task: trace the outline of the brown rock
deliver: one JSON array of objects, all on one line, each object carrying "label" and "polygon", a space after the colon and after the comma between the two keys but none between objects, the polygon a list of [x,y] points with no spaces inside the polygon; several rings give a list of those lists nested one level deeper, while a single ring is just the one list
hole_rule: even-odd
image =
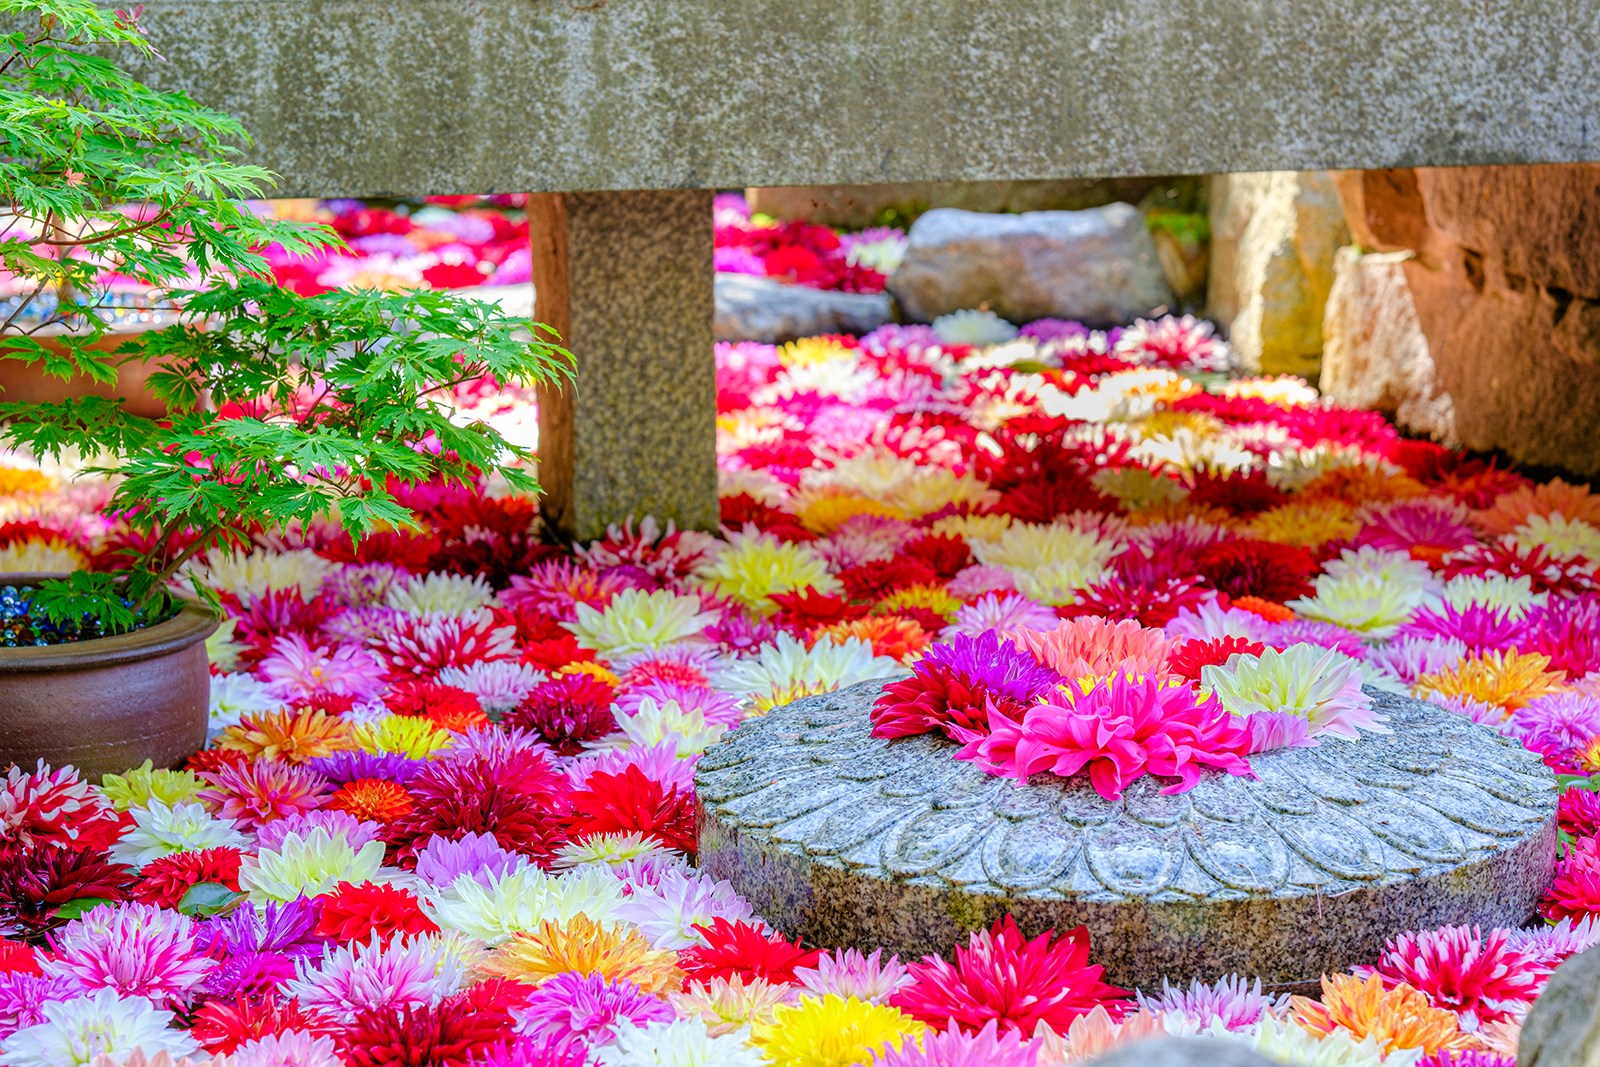
[{"label": "brown rock", "polygon": [[1555,971],[1544,990],[1527,1014],[1521,1031],[1517,1053],[1517,1067],[1600,1067],[1600,948],[1593,948],[1570,958]]},{"label": "brown rock", "polygon": [[[1415,378],[1410,407],[1438,405],[1438,389],[1449,396],[1458,441],[1477,450],[1502,450],[1520,462],[1565,468],[1582,476],[1600,473],[1600,164],[1577,164],[1347,172],[1334,176],[1353,237],[1364,248],[1415,253],[1402,265],[1418,325],[1426,338],[1436,378]],[[1398,321],[1372,329],[1393,334],[1405,326]],[[1378,392],[1409,378],[1390,374]],[[1394,396],[1396,411],[1406,402]]]},{"label": "brown rock", "polygon": [[1340,248],[1335,261],[1335,280],[1329,294],[1324,321],[1324,346],[1319,387],[1324,395],[1341,404],[1382,411],[1405,429],[1448,443],[1455,442],[1453,399],[1442,389],[1428,343],[1420,328],[1403,264],[1414,255],[1410,251],[1362,254],[1357,247]]},{"label": "brown rock", "polygon": [[1233,351],[1246,369],[1268,373],[1293,373],[1315,379],[1323,346],[1322,328],[1326,302],[1332,283],[1335,251],[1349,240],[1339,195],[1327,172],[1280,172],[1218,175],[1212,179],[1210,210],[1212,236],[1207,315],[1228,328]]}]

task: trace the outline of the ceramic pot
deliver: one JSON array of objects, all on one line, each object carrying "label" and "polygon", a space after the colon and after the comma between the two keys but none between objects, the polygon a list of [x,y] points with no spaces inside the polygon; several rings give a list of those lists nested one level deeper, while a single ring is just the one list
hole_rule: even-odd
[{"label": "ceramic pot", "polygon": [[[159,768],[179,766],[206,742],[209,699],[209,667],[204,641],[218,627],[218,620],[204,609],[190,604],[171,620],[138,631],[113,637],[52,646],[0,647],[0,774],[12,763],[31,771],[40,759],[57,768],[70,763],[93,783],[106,773],[120,773],[149,759]],[[29,584],[56,575],[0,574],[0,586]]]}]

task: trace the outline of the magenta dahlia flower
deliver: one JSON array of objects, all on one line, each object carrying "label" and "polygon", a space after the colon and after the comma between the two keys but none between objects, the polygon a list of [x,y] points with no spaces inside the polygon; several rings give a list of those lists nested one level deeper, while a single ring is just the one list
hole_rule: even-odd
[{"label": "magenta dahlia flower", "polygon": [[55,956],[42,960],[41,967],[47,976],[75,978],[86,990],[113,989],[120,995],[144,997],[159,1004],[182,1006],[201,982],[218,966],[217,961],[202,954],[196,943],[196,924],[188,916],[152,905],[126,902],[96,907],[81,918],[68,923],[56,937]]},{"label": "magenta dahlia flower", "polygon": [[991,630],[973,638],[959,634],[930,647],[914,667],[913,677],[887,685],[871,712],[874,737],[899,737],[940,729],[958,741],[988,729],[990,707],[1014,715],[1061,683],[1061,676]]},{"label": "magenta dahlia flower", "polygon": [[1387,987],[1404,982],[1426,995],[1436,1007],[1457,1013],[1465,1030],[1475,1031],[1481,1023],[1507,1018],[1529,1004],[1547,972],[1530,953],[1513,948],[1509,942],[1510,931],[1498,928],[1482,933],[1479,928],[1462,925],[1420,932],[1405,932],[1389,940],[1376,966],[1355,968],[1363,977],[1375,973],[1382,976]]},{"label": "magenta dahlia flower", "polygon": [[675,1017],[674,1011],[665,1001],[644,992],[635,983],[625,980],[613,981],[598,973],[584,974],[566,971],[543,982],[516,1014],[516,1031],[542,1041],[557,1042],[579,1040],[595,1045],[602,1044],[611,1038],[616,1024],[625,1019],[642,1028],[652,1022],[671,1022]]},{"label": "magenta dahlia flower", "polygon": [[1127,991],[1102,982],[1103,967],[1088,964],[1090,945],[1087,930],[1081,926],[1053,941],[1055,930],[1049,930],[1030,941],[1024,939],[1009,913],[990,929],[972,933],[967,948],[957,948],[955,965],[933,955],[908,967],[913,981],[890,996],[887,1003],[936,1028],[953,1023],[968,1033],[976,1033],[992,1021],[1004,1030],[1030,1037],[1041,1022],[1064,1035],[1074,1019],[1100,1006],[1118,1020],[1128,1008]]},{"label": "magenta dahlia flower", "polygon": [[995,774],[1021,779],[1042,771],[1070,777],[1087,767],[1095,790],[1109,799],[1117,799],[1130,782],[1145,773],[1176,777],[1180,780],[1161,791],[1168,794],[1186,791],[1198,783],[1202,767],[1215,767],[1230,774],[1254,777],[1246,758],[1253,740],[1248,725],[1239,725],[1213,696],[1201,696],[1186,684],[1164,684],[1152,678],[1136,679],[1115,675],[1086,689],[1071,681],[1044,703],[1029,708],[1020,723],[997,717],[988,736],[967,743],[957,755]]}]

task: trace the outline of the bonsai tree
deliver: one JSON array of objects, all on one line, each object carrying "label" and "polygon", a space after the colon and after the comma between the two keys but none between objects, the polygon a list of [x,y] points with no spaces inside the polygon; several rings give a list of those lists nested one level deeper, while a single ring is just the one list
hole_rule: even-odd
[{"label": "bonsai tree", "polygon": [[[252,529],[334,513],[354,536],[380,523],[408,524],[412,517],[387,491],[393,480],[464,479],[497,469],[516,491],[538,489],[522,462],[533,457],[481,423],[459,425],[447,403],[453,386],[484,376],[525,383],[571,375],[570,354],[487,304],[434,293],[336,292],[305,298],[276,286],[260,249],[275,241],[294,253],[336,246],[339,238],[326,228],[259,217],[237,200],[257,196],[274,175],[236,159],[247,135],[236,122],[177,93],[147,89],[104,57],[122,47],[154,52],[139,26],[140,8],[110,14],[77,0],[0,0],[11,26],[0,50],[0,212],[0,262],[19,292],[0,327],[0,357],[38,364],[49,374],[114,382],[121,363],[150,361],[149,388],[168,410],[161,420],[132,415],[120,400],[89,396],[52,403],[0,403],[0,440],[52,457],[71,449],[97,457],[93,470],[119,477],[110,506],[126,517],[143,548],[108,572],[80,572],[40,587],[32,608],[68,633],[111,634],[172,612],[168,584],[188,558],[216,544],[242,544]],[[106,274],[136,279],[175,309],[178,325],[134,336],[107,353]]]}]

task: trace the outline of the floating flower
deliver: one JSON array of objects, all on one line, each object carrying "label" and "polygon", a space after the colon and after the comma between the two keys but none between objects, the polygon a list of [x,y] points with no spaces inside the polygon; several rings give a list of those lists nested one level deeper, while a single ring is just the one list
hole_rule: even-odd
[{"label": "floating flower", "polygon": [[1583,520],[1569,519],[1557,511],[1547,516],[1531,515],[1509,535],[1512,541],[1521,548],[1529,549],[1542,547],[1558,558],[1567,559],[1578,557],[1588,560],[1600,560],[1600,527]]},{"label": "floating flower", "polygon": [[56,935],[54,955],[41,964],[46,976],[73,977],[86,990],[112,989],[125,996],[142,997],[156,1003],[179,1006],[187,1002],[192,991],[218,964],[202,955],[197,947],[194,921],[178,912],[133,902],[95,907],[81,918],[70,922]]},{"label": "floating flower", "polygon": [[178,1059],[198,1052],[195,1042],[183,1031],[170,1028],[172,1013],[158,1010],[143,997],[119,998],[115,991],[107,987],[90,996],[44,1003],[40,1008],[45,1021],[18,1031],[0,1043],[0,1051],[9,1067],[83,1067],[100,1055],[126,1056],[136,1050],[149,1058],[164,1053]]},{"label": "floating flower", "polygon": [[188,890],[201,883],[219,884],[234,892],[239,892],[238,877],[242,854],[236,848],[222,847],[199,851],[174,853],[157,858],[143,867],[140,880],[134,890],[135,896],[142,902],[166,908],[177,908]]},{"label": "floating flower", "polygon": [[508,724],[532,730],[562,755],[571,755],[581,750],[583,743],[601,738],[617,729],[612,710],[613,689],[602,682],[585,674],[571,674],[557,677],[536,686],[504,720]]},{"label": "floating flower", "polygon": [[322,905],[316,935],[343,943],[366,943],[375,933],[386,948],[397,935],[412,936],[439,932],[439,928],[422,912],[415,894],[389,885],[368,882],[360,885],[341,883],[334,892],[320,897]]},{"label": "floating flower", "polygon": [[389,607],[418,617],[438,613],[455,615],[490,605],[494,598],[494,591],[482,575],[466,575],[442,573],[432,573],[424,576],[414,576],[394,582],[386,593],[385,603]]},{"label": "floating flower", "polygon": [[345,812],[324,808],[301,814],[293,814],[262,826],[255,832],[258,849],[279,849],[290,834],[306,838],[313,830],[322,829],[332,836],[342,835],[352,848],[357,848],[380,837],[384,828],[377,823],[360,820]]},{"label": "floating flower", "polygon": [[576,604],[576,621],[565,625],[576,635],[579,645],[608,655],[654,649],[699,637],[702,631],[717,621],[717,614],[704,610],[699,596],[677,594],[669,590],[642,591],[630,589],[618,592],[601,611],[586,604]]},{"label": "floating flower", "polygon": [[513,627],[501,625],[488,608],[478,608],[456,614],[432,613],[420,616],[408,615],[398,621],[394,629],[374,638],[374,650],[386,660],[391,675],[431,678],[447,667],[467,668],[474,663],[516,659]]},{"label": "floating flower", "polygon": [[496,950],[495,954],[479,966],[483,973],[538,985],[564,973],[599,975],[609,981],[627,981],[653,995],[682,987],[683,977],[676,955],[670,951],[653,949],[637,930],[602,927],[580,912],[564,923],[544,922],[534,931],[516,933]]},{"label": "floating flower", "polygon": [[682,991],[668,991],[667,998],[680,1018],[697,1020],[713,1037],[732,1034],[753,1024],[775,1022],[774,1010],[780,1005],[796,1003],[799,999],[792,986],[758,979],[748,982],[736,974],[727,979],[714,978],[707,982],[689,981]]},{"label": "floating flower", "polygon": [[719,681],[719,689],[729,692],[746,694],[770,708],[797,696],[830,691],[863,681],[898,674],[903,668],[894,660],[875,656],[867,643],[853,638],[839,644],[821,639],[809,647],[786,634],[780,633],[774,643],[762,645],[756,656],[743,659],[731,665]]},{"label": "floating flower", "polygon": [[774,1008],[774,1022],[754,1025],[750,1040],[766,1061],[777,1067],[826,1067],[871,1064],[873,1057],[906,1044],[916,1045],[926,1031],[925,1025],[893,1008],[830,995],[819,999],[803,998],[796,1006],[781,1005]]},{"label": "floating flower", "polygon": [[336,1038],[346,1067],[386,1067],[396,1063],[437,1064],[441,1067],[466,1067],[470,1057],[497,1044],[502,1034],[504,1013],[476,1010],[466,998],[451,997],[438,1004],[402,1008],[397,1012],[388,1008],[361,1011]]},{"label": "floating flower", "polygon": [[240,1045],[233,1056],[233,1067],[335,1067],[343,1067],[343,1062],[338,1056],[334,1039],[326,1035],[317,1035],[307,1031],[293,1029],[261,1036]]},{"label": "floating flower", "polygon": [[1424,675],[1418,678],[1415,687],[1416,695],[1425,697],[1435,693],[1444,696],[1462,696],[1501,707],[1508,714],[1538,698],[1561,691],[1564,676],[1561,672],[1548,672],[1549,657],[1535,654],[1521,655],[1515,652],[1486,651],[1464,659],[1452,669]]},{"label": "floating flower", "polygon": [[54,771],[42,759],[31,774],[12,764],[0,786],[0,841],[15,841],[25,846],[40,844],[73,845],[102,849],[115,840],[121,828],[115,812],[69,765]]},{"label": "floating flower", "polygon": [[481,881],[474,875],[460,875],[447,887],[424,887],[421,898],[423,912],[439,926],[467,934],[496,945],[519,933],[537,931],[547,922],[566,923],[585,913],[586,921],[609,922],[622,899],[622,884],[604,872],[590,870],[550,876],[529,865],[509,868],[502,876],[490,873]]},{"label": "floating flower", "polygon": [[1358,665],[1334,650],[1323,650],[1312,645],[1294,644],[1281,652],[1268,648],[1255,655],[1235,654],[1221,666],[1204,666],[1199,674],[1202,687],[1211,691],[1227,711],[1242,719],[1258,717],[1268,720],[1285,717],[1305,721],[1305,737],[1313,739],[1326,733],[1358,740],[1362,732],[1389,733],[1372,706],[1372,699],[1362,691],[1362,676]]},{"label": "floating flower", "polygon": [[455,990],[462,978],[458,964],[446,945],[425,938],[397,939],[385,948],[375,929],[367,942],[330,949],[315,965],[302,961],[296,978],[284,984],[283,991],[297,1000],[301,1008],[349,1025],[364,1011],[377,1008],[392,1009],[432,1005]]},{"label": "floating flower", "polygon": [[1027,630],[1006,632],[1002,637],[1067,679],[1100,677],[1115,672],[1143,675],[1164,674],[1165,660],[1172,647],[1161,630],[1144,627],[1131,620],[1111,621],[1089,617],[1064,621],[1052,630],[1044,632]]},{"label": "floating flower", "polygon": [[272,759],[258,758],[243,766],[226,765],[201,776],[212,787],[197,793],[197,798],[211,811],[223,819],[231,820],[242,830],[250,830],[288,815],[305,813],[326,804],[331,787],[327,781],[307,768]]},{"label": "floating flower", "polygon": [[339,645],[331,650],[324,646],[313,647],[299,632],[277,637],[272,644],[272,651],[258,665],[258,676],[267,683],[267,695],[294,704],[303,703],[318,695],[329,694],[363,697],[375,695],[384,686],[386,671],[384,663],[370,651],[353,645]]},{"label": "floating flower", "polygon": [[440,762],[408,784],[415,801],[412,812],[389,823],[385,836],[404,864],[435,835],[452,839],[471,833],[490,833],[502,847],[537,860],[548,860],[565,840],[569,790],[564,778],[538,753],[523,748],[509,752]]},{"label": "floating flower", "polygon": [[1288,993],[1273,997],[1263,994],[1261,980],[1256,978],[1253,984],[1239,974],[1226,976],[1209,986],[1195,979],[1187,989],[1172,986],[1163,977],[1161,997],[1148,997],[1142,993],[1135,993],[1141,1011],[1152,1013],[1179,1013],[1203,1028],[1216,1024],[1231,1030],[1256,1024],[1263,1016],[1281,1016],[1288,1007],[1290,999]]},{"label": "floating flower", "polygon": [[1002,642],[996,633],[989,631],[974,637],[955,635],[931,648],[915,667],[913,677],[888,684],[872,709],[873,736],[892,738],[941,729],[953,738],[963,731],[988,731],[988,705],[991,700],[1005,714],[1015,716],[1058,684],[1062,678],[1010,641]]},{"label": "floating flower", "polygon": [[914,980],[895,954],[886,961],[880,961],[882,950],[877,948],[867,957],[854,949],[842,949],[819,956],[815,967],[797,967],[794,972],[796,980],[816,997],[831,994],[879,1004]]},{"label": "floating flower", "polygon": [[1046,702],[1030,708],[1020,722],[991,718],[991,735],[969,741],[957,757],[971,760],[989,772],[1019,779],[1044,771],[1067,777],[1087,767],[1094,789],[1108,799],[1116,799],[1133,779],[1147,773],[1178,777],[1163,793],[1188,791],[1198,782],[1201,766],[1212,766],[1232,774],[1253,775],[1244,757],[1250,746],[1250,731],[1233,724],[1227,711],[1212,696],[1199,696],[1188,686],[1115,675],[1088,688],[1071,681]]},{"label": "floating flower", "polygon": [[412,796],[400,784],[382,779],[367,778],[344,784],[326,800],[330,809],[346,812],[356,819],[386,824],[411,813],[413,807]]},{"label": "floating flower", "polygon": [[1058,620],[1054,610],[1018,594],[998,595],[994,593],[986,593],[956,611],[948,628],[941,635],[947,638],[956,634],[974,637],[991,630],[1000,632],[1023,629],[1040,630],[1054,629]]},{"label": "floating flower", "polygon": [[659,705],[651,698],[641,698],[634,713],[617,717],[617,726],[630,745],[647,748],[673,743],[679,758],[699,755],[722,737],[729,729],[725,723],[707,723],[704,712],[697,708],[687,710],[671,700]]},{"label": "floating flower", "polygon": [[684,950],[702,942],[696,927],[712,925],[718,917],[733,923],[753,920],[753,911],[749,904],[739,897],[730,883],[668,870],[653,887],[636,889],[615,910],[616,917],[637,927],[655,949]]},{"label": "floating flower", "polygon": [[1420,1049],[1428,1056],[1442,1050],[1460,1050],[1471,1046],[1471,1037],[1460,1030],[1455,1014],[1433,1007],[1425,996],[1404,982],[1387,989],[1383,978],[1376,974],[1364,980],[1350,975],[1323,976],[1321,1002],[1298,996],[1292,997],[1292,1021],[1315,1035],[1327,1035],[1342,1029],[1358,1040],[1370,1037],[1386,1052],[1407,1049]]},{"label": "floating flower", "polygon": [[437,890],[448,890],[458,878],[469,877],[487,886],[493,877],[501,877],[528,864],[526,857],[501,848],[494,837],[488,834],[469,833],[454,841],[435,835],[429,838],[425,847],[417,854],[415,871],[419,880]]},{"label": "floating flower", "polygon": [[1375,967],[1355,969],[1359,975],[1379,974],[1387,987],[1409,986],[1426,996],[1434,1006],[1456,1013],[1463,1030],[1471,1033],[1484,1023],[1507,1017],[1533,1000],[1545,974],[1531,955],[1509,946],[1509,930],[1495,929],[1483,935],[1477,927],[1447,926],[1419,933],[1408,931],[1389,939]]},{"label": "floating flower", "polygon": [[213,816],[199,803],[169,806],[153,798],[147,806],[130,810],[135,825],[111,846],[110,854],[113,861],[137,868],[167,855],[223,847],[242,849],[249,844],[232,819],[220,819]]},{"label": "floating flower", "polygon": [[794,982],[796,967],[814,967],[821,953],[802,949],[784,940],[781,934],[765,931],[761,925],[718,917],[709,924],[695,927],[701,942],[680,953],[680,964],[690,980],[706,981],[718,977],[728,979],[737,974],[746,982],[758,979],[774,982]]},{"label": "floating flower", "polygon": [[350,742],[361,750],[374,755],[399,755],[411,759],[430,759],[451,745],[451,738],[448,731],[437,727],[430,718],[386,715],[375,721],[353,725],[349,731]]},{"label": "floating flower", "polygon": [[581,840],[596,834],[638,832],[654,838],[666,847],[692,853],[697,849],[692,792],[665,788],[659,783],[647,778],[637,766],[630,766],[621,774],[592,773],[582,789],[571,794],[573,835]]},{"label": "floating flower", "polygon": [[781,541],[748,525],[744,530],[729,535],[726,547],[696,571],[696,577],[719,596],[730,597],[765,614],[773,614],[778,609],[770,597],[775,593],[787,593],[810,587],[823,594],[831,594],[842,587],[828,572],[822,559],[805,546]]},{"label": "floating flower", "polygon": [[1251,538],[1314,549],[1331,541],[1351,539],[1358,534],[1360,527],[1354,516],[1354,509],[1345,503],[1328,500],[1311,502],[1293,501],[1255,515],[1241,531]]},{"label": "floating flower", "polygon": [[662,1020],[640,1025],[628,1019],[620,1019],[612,1029],[612,1041],[596,1050],[596,1063],[601,1067],[761,1067],[762,1059],[759,1053],[747,1045],[740,1035],[712,1035],[702,1023],[696,1020]]},{"label": "floating flower", "polygon": [[255,855],[245,857],[241,863],[239,882],[241,890],[257,903],[292,900],[299,896],[317,896],[331,891],[341,882],[361,883],[372,880],[377,874],[385,853],[384,844],[372,840],[355,849],[343,833],[332,834],[318,827],[305,835],[289,834],[276,849],[261,848]]},{"label": "floating flower", "polygon": [[102,776],[100,790],[118,812],[147,805],[150,800],[157,799],[169,805],[194,801],[204,786],[191,770],[155,770],[152,761],[147,759],[141,766],[130,770],[121,775],[107,774]]},{"label": "floating flower", "polygon": [[885,657],[909,664],[933,639],[917,621],[895,615],[880,615],[836,623],[815,629],[807,636],[810,641],[826,640],[841,644],[850,639],[860,639],[870,645],[875,656]]},{"label": "floating flower", "polygon": [[517,1031],[540,1041],[553,1042],[579,1041],[594,1046],[604,1045],[613,1039],[619,1024],[630,1023],[637,1025],[673,1021],[674,1013],[670,1006],[626,979],[610,979],[599,973],[569,973],[555,974],[538,986],[517,1016]]},{"label": "floating flower", "polygon": [[220,748],[240,751],[248,757],[302,763],[312,758],[325,757],[352,746],[345,726],[338,718],[306,706],[295,712],[271,712],[243,716],[239,725],[227,728],[219,741]]}]

